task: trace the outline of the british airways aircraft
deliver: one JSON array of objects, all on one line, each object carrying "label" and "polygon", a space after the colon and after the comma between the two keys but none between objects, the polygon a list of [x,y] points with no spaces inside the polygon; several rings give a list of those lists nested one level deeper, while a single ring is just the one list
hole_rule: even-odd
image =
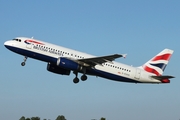
[{"label": "british airways aircraft", "polygon": [[6,48],[16,53],[24,56],[24,61],[20,65],[24,66],[28,57],[47,62],[47,70],[54,73],[64,75],[70,75],[71,70],[75,74],[75,78],[73,80],[74,84],[79,82],[78,73],[82,73],[81,80],[83,81],[87,80],[87,75],[98,76],[111,80],[123,82],[138,83],[157,83],[155,84],[164,83],[170,83],[170,79],[175,77],[167,75],[162,75],[169,61],[172,54],[173,54],[173,50],[165,49],[141,66],[139,67],[134,67],[113,61],[116,59],[122,57],[126,57],[126,54],[116,54],[98,57],[74,50],[60,46],[52,44],[32,38],[21,37],[17,37],[17,38],[7,41],[4,44]]}]

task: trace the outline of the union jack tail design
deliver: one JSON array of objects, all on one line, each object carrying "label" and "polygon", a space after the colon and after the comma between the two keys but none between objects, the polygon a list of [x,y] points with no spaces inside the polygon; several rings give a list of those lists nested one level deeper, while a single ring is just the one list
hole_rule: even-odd
[{"label": "union jack tail design", "polygon": [[163,73],[173,53],[173,50],[167,49],[165,49],[158,54],[143,65],[142,68],[146,71],[150,73],[152,73],[156,75],[157,76],[161,76]]}]

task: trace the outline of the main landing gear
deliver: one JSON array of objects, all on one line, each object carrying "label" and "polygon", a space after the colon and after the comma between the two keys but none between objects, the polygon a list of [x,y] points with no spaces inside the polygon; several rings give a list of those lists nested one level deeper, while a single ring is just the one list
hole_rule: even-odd
[{"label": "main landing gear", "polygon": [[25,66],[26,61],[28,57],[26,56],[25,55],[24,60],[21,64],[23,66]]},{"label": "main landing gear", "polygon": [[84,73],[81,77],[82,82],[83,81],[86,81],[87,79],[87,77]]},{"label": "main landing gear", "polygon": [[[75,78],[74,77],[73,82],[76,83],[74,84],[79,83],[78,72],[75,72],[74,70]],[[87,77],[84,73],[81,77],[82,82],[83,81],[87,80]]]}]

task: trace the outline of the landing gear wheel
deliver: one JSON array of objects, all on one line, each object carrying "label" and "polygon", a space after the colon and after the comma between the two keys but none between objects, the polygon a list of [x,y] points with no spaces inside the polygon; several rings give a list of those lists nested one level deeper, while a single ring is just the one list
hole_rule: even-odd
[{"label": "landing gear wheel", "polygon": [[25,55],[24,60],[21,64],[23,66],[25,66],[25,63],[28,57],[26,56]]},{"label": "landing gear wheel", "polygon": [[77,77],[73,79],[73,81],[76,85],[79,81],[79,80]]},{"label": "landing gear wheel", "polygon": [[87,76],[86,75],[82,75],[81,78],[82,82],[83,81],[87,80]]},{"label": "landing gear wheel", "polygon": [[25,62],[22,62],[21,65],[24,66],[25,66]]}]

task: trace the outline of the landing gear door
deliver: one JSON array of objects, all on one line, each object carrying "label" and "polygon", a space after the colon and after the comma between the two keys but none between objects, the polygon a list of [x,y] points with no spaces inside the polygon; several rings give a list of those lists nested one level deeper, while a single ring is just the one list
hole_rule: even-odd
[{"label": "landing gear door", "polygon": [[136,70],[135,77],[134,78],[139,80],[140,79],[141,71],[141,70],[137,68]]}]

